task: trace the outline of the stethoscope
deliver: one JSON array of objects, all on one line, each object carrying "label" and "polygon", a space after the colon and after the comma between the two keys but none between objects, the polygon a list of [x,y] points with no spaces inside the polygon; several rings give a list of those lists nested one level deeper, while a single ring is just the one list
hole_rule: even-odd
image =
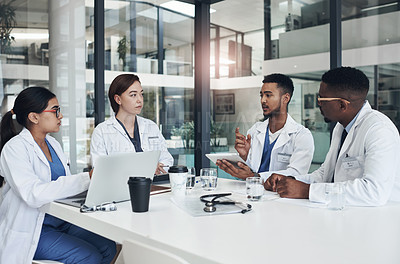
[{"label": "stethoscope", "polygon": [[116,211],[117,209],[117,205],[116,207],[115,202],[111,202],[109,203],[102,203],[101,205],[89,207],[83,204],[80,209],[81,214],[82,213],[85,213],[99,211]]},{"label": "stethoscope", "polygon": [[[207,212],[211,213],[216,211],[216,207],[215,205],[219,204],[223,204],[227,205],[231,204],[232,205],[237,205],[242,209],[241,213],[243,214],[247,212],[251,211],[252,206],[249,204],[241,202],[231,200],[225,201],[217,200],[217,199],[231,195],[233,194],[231,193],[222,193],[220,194],[212,194],[204,195],[200,197],[200,200],[205,203],[204,211]],[[209,197],[214,197],[210,200],[205,199],[207,198],[211,198]]]}]

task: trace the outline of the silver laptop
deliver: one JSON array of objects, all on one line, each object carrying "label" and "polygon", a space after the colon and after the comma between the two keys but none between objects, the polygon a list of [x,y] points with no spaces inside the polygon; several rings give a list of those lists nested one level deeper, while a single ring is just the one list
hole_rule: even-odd
[{"label": "silver laptop", "polygon": [[92,176],[88,191],[75,196],[64,199],[56,200],[56,202],[71,205],[77,207],[84,205],[88,207],[98,206],[105,203],[126,201],[130,199],[129,189],[127,183],[130,176],[147,177],[153,179],[160,155],[160,151],[152,151],[150,152],[141,152],[137,153],[133,152],[125,153],[121,153],[98,157]]}]

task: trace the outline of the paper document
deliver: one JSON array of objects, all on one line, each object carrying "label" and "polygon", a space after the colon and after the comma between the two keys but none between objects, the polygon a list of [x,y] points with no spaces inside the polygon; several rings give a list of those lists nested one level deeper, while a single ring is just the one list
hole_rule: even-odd
[{"label": "paper document", "polygon": [[327,204],[325,203],[320,203],[312,202],[307,199],[295,199],[285,198],[281,198],[277,200],[277,201],[290,204],[297,205],[314,208],[327,208]]},{"label": "paper document", "polygon": [[[261,199],[261,201],[266,200],[273,200],[278,199],[280,198],[278,194],[275,192],[268,191],[264,191],[263,196]],[[235,192],[235,193],[247,196],[246,189],[237,189],[232,191]]]},{"label": "paper document", "polygon": [[[205,203],[201,201],[199,197],[193,196],[192,197],[188,196],[181,197],[183,198],[177,197],[172,197],[171,199],[176,205],[187,213],[195,217],[200,216],[205,216],[225,214],[241,213],[243,209],[247,209],[247,208],[245,203],[241,204],[227,204],[215,204],[216,210],[215,212],[204,212]],[[234,201],[226,197],[221,197],[218,201]]]}]

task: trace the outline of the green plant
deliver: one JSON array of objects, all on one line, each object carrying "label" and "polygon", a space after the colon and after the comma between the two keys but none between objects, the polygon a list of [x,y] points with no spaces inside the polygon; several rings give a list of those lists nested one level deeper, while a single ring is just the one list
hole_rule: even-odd
[{"label": "green plant", "polygon": [[117,51],[119,55],[119,59],[122,60],[123,65],[123,69],[125,68],[126,64],[126,54],[128,49],[127,45],[127,41],[126,36],[123,36],[119,42],[118,41],[118,46]]},{"label": "green plant", "polygon": [[212,120],[211,119],[210,138],[215,140],[212,141],[212,146],[216,147],[219,146],[219,141],[217,141],[217,138],[221,136],[222,132],[223,132],[222,127],[221,125],[218,125]]},{"label": "green plant", "polygon": [[[184,142],[185,148],[190,148],[189,140],[194,140],[194,121],[189,121],[191,122],[186,122],[182,124],[179,128],[173,127],[171,134],[173,136],[180,136]],[[218,140],[216,139],[221,136],[223,131],[221,125],[217,125],[213,120],[211,120],[210,127],[210,134],[211,142],[211,143],[213,147],[217,147],[220,145]]]},{"label": "green plant", "polygon": [[12,35],[11,37],[11,32],[16,25],[15,14],[15,10],[17,9],[11,6],[11,4],[16,0],[12,0],[7,3],[3,2],[0,2],[0,50],[2,54],[9,53],[11,50],[11,45],[15,40],[15,39]]},{"label": "green plant", "polygon": [[188,122],[183,123],[181,127],[177,128],[174,127],[171,132],[172,135],[175,136],[181,136],[182,140],[184,140],[184,145],[186,149],[189,149],[190,147],[190,140],[194,140],[194,122],[192,121]]}]

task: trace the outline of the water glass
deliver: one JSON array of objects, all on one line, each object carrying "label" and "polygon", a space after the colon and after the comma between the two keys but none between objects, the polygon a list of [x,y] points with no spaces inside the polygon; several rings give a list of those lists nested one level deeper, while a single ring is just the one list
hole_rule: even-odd
[{"label": "water glass", "polygon": [[257,201],[261,199],[263,195],[264,191],[264,182],[262,178],[260,177],[250,177],[246,178],[246,188],[247,198],[252,201]]},{"label": "water glass", "polygon": [[326,200],[327,198],[328,203],[327,205],[328,209],[335,210],[340,210],[344,209],[345,205],[345,194],[344,187],[343,185],[333,184],[327,184],[325,188]]},{"label": "water glass", "polygon": [[193,189],[195,184],[195,175],[196,177],[195,168],[193,167],[191,168],[189,168],[188,171],[186,185],[186,189],[189,190]]},{"label": "water glass", "polygon": [[203,190],[207,191],[211,191],[216,189],[217,185],[217,169],[215,168],[205,168],[200,170],[200,178]]}]

